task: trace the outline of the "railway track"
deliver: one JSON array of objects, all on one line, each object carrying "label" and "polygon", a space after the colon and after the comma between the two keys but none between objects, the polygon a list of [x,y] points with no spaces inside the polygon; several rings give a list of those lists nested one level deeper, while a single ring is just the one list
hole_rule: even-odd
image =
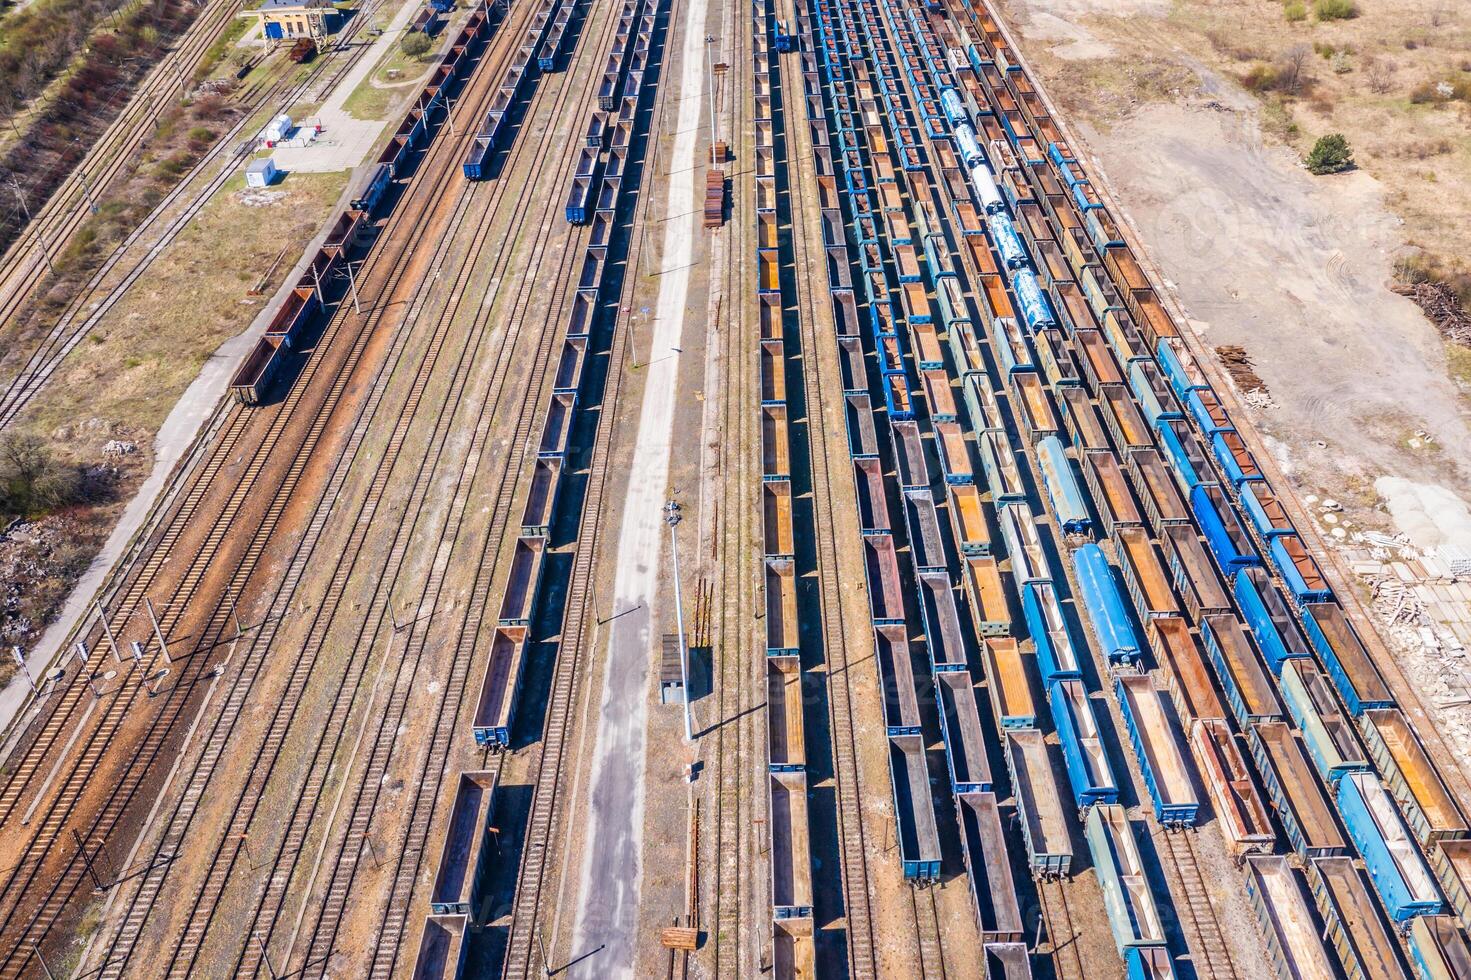
[{"label": "railway track", "polygon": [[[842,425],[829,417],[824,393],[842,389],[830,360],[816,354],[820,342],[829,342],[833,334],[830,311],[820,309],[807,285],[825,282],[826,257],[815,254],[823,236],[808,194],[795,203],[787,189],[796,264],[797,303],[804,366],[803,387],[813,494],[813,517],[823,633],[823,647],[834,782],[838,808],[838,825],[849,975],[858,979],[878,976],[876,941],[871,904],[867,845],[858,777],[857,726],[852,702],[850,666],[869,654],[850,655],[848,613],[842,596],[833,492],[835,477],[826,447],[842,443],[843,436],[832,427]],[[778,57],[772,83],[779,88],[782,122],[790,150],[787,159],[798,161],[795,187],[815,186],[810,128],[805,125],[787,125],[785,115],[802,83],[788,86],[792,56]],[[814,16],[809,4],[800,3],[797,15]],[[819,341],[818,324],[826,325],[829,338]]]},{"label": "railway track", "polygon": [[[515,493],[525,472],[526,453],[504,453],[500,470],[493,478],[497,497],[491,505],[491,530],[482,541],[472,593],[481,601],[468,603],[450,678],[439,701],[428,754],[416,784],[415,798],[408,820],[406,845],[399,855],[373,963],[373,975],[391,974],[418,870],[427,845],[440,779],[444,772],[478,634],[498,565],[488,559],[500,551],[512,513]],[[327,890],[326,904],[311,936],[311,949],[305,959],[312,969],[326,960],[359,868],[361,845],[376,812],[377,795],[390,761],[387,748],[371,755]],[[553,355],[560,337],[567,291],[559,289],[550,305],[538,305],[540,281],[534,276],[524,276],[514,302],[508,329],[510,337],[501,348],[508,359],[527,318],[543,317],[531,370],[532,382],[519,403],[511,446],[526,445],[538,420]],[[545,200],[535,234],[529,268],[540,269],[560,212],[561,197],[554,193]],[[587,233],[576,229],[564,243],[552,280],[561,283],[572,279],[573,265],[582,255]],[[450,555],[443,547],[413,621],[426,622],[435,612],[439,600],[440,580]],[[567,101],[573,94],[579,104],[589,99],[596,77],[588,72],[579,91],[564,84],[551,111],[558,120],[569,115]],[[533,163],[532,172],[567,173],[578,148],[569,138],[550,167],[542,157]],[[384,727],[403,715],[414,671],[401,673]],[[427,630],[412,627],[404,660],[417,663],[428,637]],[[544,155],[557,141],[550,131],[539,149]],[[614,22],[610,19],[597,48],[610,40]],[[481,429],[485,430],[498,411],[482,416]],[[507,257],[511,251],[504,242],[496,254]],[[375,745],[390,746],[390,740],[381,738]],[[517,227],[506,238],[520,237]],[[457,499],[461,512],[467,500]]]},{"label": "railway track", "polygon": [[[550,865],[555,868],[554,831],[562,815],[559,804],[569,739],[575,735],[574,711],[583,679],[584,653],[597,636],[588,623],[596,618],[593,574],[603,522],[611,439],[623,387],[623,373],[631,355],[631,324],[618,322],[626,317],[642,272],[642,258],[653,195],[638,192],[621,293],[612,324],[608,368],[600,398],[589,395],[585,401],[599,404],[596,430],[587,464],[586,491],[579,520],[560,630],[537,760],[532,764],[536,774],[512,905],[502,975],[509,980],[528,980],[535,972],[548,970],[541,947],[542,898]],[[647,122],[641,157],[636,165],[640,176],[658,170],[658,141],[648,134],[661,132],[666,104],[663,82],[668,26],[677,19],[681,0],[671,0],[668,10],[655,0],[656,17],[644,85],[656,84],[656,104],[640,113]]]},{"label": "railway track", "polygon": [[919,955],[920,977],[924,980],[943,980],[947,975],[943,943],[934,891],[929,888],[910,888],[911,905]]},{"label": "railway track", "polygon": [[[192,482],[182,502],[149,552],[141,572],[134,576],[107,601],[112,610],[106,627],[84,637],[90,649],[95,649],[109,634],[120,635],[141,606],[143,597],[164,563],[172,557],[172,548],[193,517],[219,469],[228,460],[249,418],[250,414],[225,407],[225,426],[213,443],[200,476]],[[19,764],[11,769],[0,797],[0,827],[5,823],[38,770],[90,690],[80,669],[67,673],[59,704],[52,711],[38,737],[31,742]],[[55,359],[52,370],[124,290],[127,284],[115,290]],[[22,402],[14,405],[14,411],[0,407],[0,428],[4,428],[37,389],[30,389]],[[209,193],[203,194],[191,207],[191,215],[208,200]],[[149,264],[167,242],[163,242],[144,259]],[[176,234],[187,221],[182,219],[171,226],[170,235]],[[211,187],[231,176],[227,166]],[[10,405],[14,388],[7,392],[0,406]],[[188,183],[187,179],[174,188],[177,194]],[[128,284],[144,271],[138,267]]]},{"label": "railway track", "polygon": [[[246,105],[239,120],[139,224],[112,251],[82,289],[74,297],[0,397],[0,430],[10,427],[74,349],[88,335],[223,186],[234,176],[238,167],[254,150],[253,142],[239,143],[240,136],[255,114],[266,105],[290,106],[303,99],[313,86],[338,80],[371,48],[367,45],[344,48],[371,18],[372,14],[385,0],[372,0],[349,22],[338,45],[316,62],[301,80],[294,83],[287,78],[278,79]],[[226,158],[214,175],[165,224],[158,236],[117,281],[97,297],[104,284],[143,237],[184,199],[186,189],[220,158]],[[10,312],[0,310],[0,322],[5,322],[19,307]],[[346,59],[332,56],[346,49]]]},{"label": "railway track", "polygon": [[[759,477],[753,473],[749,447],[759,436],[752,431],[749,396],[759,386],[753,375],[755,344],[749,291],[739,286],[750,281],[751,229],[754,211],[750,201],[750,157],[745,154],[754,98],[739,81],[729,82],[729,72],[715,93],[717,118],[730,117],[729,138],[744,168],[728,175],[732,187],[729,224],[709,236],[710,294],[715,299],[706,343],[719,344],[720,398],[705,410],[719,412],[719,445],[702,447],[705,468],[718,471],[718,498],[701,501],[699,521],[717,526],[703,579],[719,583],[708,591],[711,606],[719,594],[717,635],[695,638],[710,648],[718,668],[715,716],[706,720],[705,733],[714,726],[714,784],[710,791],[715,837],[711,894],[714,900],[713,975],[751,976],[758,971],[760,941],[746,928],[761,891],[752,887],[752,880],[765,881],[752,854],[753,823],[765,785],[752,777],[760,759],[759,736],[745,710],[764,701],[765,675],[750,658],[754,641],[749,611],[760,607],[749,560],[758,505],[750,494]],[[735,29],[733,4],[723,8],[721,34],[732,45],[722,59],[736,65],[749,64],[752,54],[748,32]],[[708,149],[701,159],[707,166],[711,159]]]},{"label": "railway track", "polygon": [[100,194],[119,173],[140,132],[146,131],[173,98],[184,91],[186,78],[193,74],[207,51],[224,32],[240,5],[239,0],[215,0],[182,35],[174,52],[164,56],[136,89],[125,107],[88,151],[86,156],[17,232],[16,240],[6,249],[0,268],[7,270],[0,282],[0,323],[11,318],[42,278],[48,260],[58,258],[89,214],[87,193]]},{"label": "railway track", "polygon": [[[282,706],[290,710],[283,710],[279,707],[266,741],[266,745],[277,751],[294,712],[301,687],[305,682],[305,675],[310,674],[310,665],[315,663],[316,655],[320,649],[320,629],[314,631],[309,641],[309,656],[299,662],[289,693]],[[263,764],[258,756],[254,772],[258,781],[254,785],[253,791],[248,791],[237,814],[253,813],[266,778],[274,768],[274,755],[268,765]],[[349,450],[343,459],[353,459],[370,422],[375,416],[377,405],[376,399],[371,409],[362,413]],[[335,609],[336,602],[340,597],[347,578],[344,573],[339,575],[330,590],[328,603],[318,609],[318,619],[324,623],[330,620],[330,615],[322,617],[322,608],[329,606]],[[288,577],[284,594],[288,596],[295,592],[294,583],[298,580],[303,563],[302,558],[311,548],[298,552],[298,557]],[[315,542],[325,521],[326,510],[320,508],[307,536],[307,541]],[[380,498],[383,481],[381,474],[386,474],[387,468],[380,465],[380,478],[376,480],[370,493],[370,506],[376,508],[375,501]],[[340,738],[342,717],[339,713],[340,703],[326,728],[328,732],[334,732]],[[216,862],[211,872],[211,884],[217,882],[222,875],[227,875],[228,871],[221,872],[220,852],[216,851]],[[422,371],[413,393],[415,399],[422,394],[424,384],[428,377],[428,371]],[[206,781],[213,770],[209,768],[196,773],[195,782],[196,786]],[[198,913],[200,906],[196,906],[196,913],[191,919],[193,932],[203,929]],[[404,412],[398,425],[401,431],[412,416],[413,412]],[[329,501],[335,499],[340,484],[336,484],[324,497]],[[363,528],[370,518],[361,512],[355,527]],[[180,815],[176,814],[174,835],[182,834]],[[387,461],[390,465],[397,455],[397,442],[388,454]],[[404,238],[409,241],[422,242],[414,229]],[[349,546],[350,557],[355,560],[360,546]],[[227,725],[222,735],[217,735],[214,741],[221,742],[230,733]],[[237,826],[243,827],[249,824],[247,819],[237,818]],[[230,865],[239,850],[238,846],[230,851]],[[437,187],[432,197],[442,196],[443,187]],[[192,816],[192,807],[182,822],[186,826],[188,816]],[[375,394],[380,393],[383,386],[374,386]],[[396,553],[401,557],[404,550],[401,544]],[[465,147],[459,144],[454,151],[461,152]],[[266,642],[257,644],[262,647],[269,646],[269,637]],[[345,561],[339,568],[339,572],[348,567]],[[308,793],[312,800],[315,805],[315,793]],[[212,910],[212,906],[208,901],[202,904]],[[190,794],[197,800],[198,792],[194,791]],[[391,356],[388,363],[392,363],[397,359]],[[473,213],[467,220],[475,220]],[[466,110],[473,114],[474,107]],[[380,614],[386,610],[380,606]],[[452,314],[446,313],[446,320]],[[398,353],[403,353],[400,345]],[[340,468],[339,474],[346,472]],[[326,741],[325,732],[322,742]]]},{"label": "railway track", "polygon": [[[849,973],[852,977],[878,977],[866,838],[858,782],[858,726],[853,709],[849,665],[857,659],[849,655],[849,626],[841,592],[833,486],[836,479],[826,447],[840,442],[826,410],[833,380],[824,377],[827,359],[818,356],[818,343],[831,343],[831,334],[819,342],[818,323],[832,326],[830,313],[817,307],[808,284],[825,282],[825,259],[812,254],[822,237],[821,227],[812,214],[811,197],[805,195],[796,206],[787,194],[796,263],[797,304],[803,360],[814,368],[803,372],[803,398],[808,423],[818,578],[821,589],[822,645],[838,813],[838,841],[843,879],[843,915],[846,926]],[[791,148],[788,159],[797,159],[796,188],[814,185],[811,131],[804,125],[786,125],[787,105],[794,102],[786,81],[793,56],[778,56],[773,87],[780,87],[782,124]],[[813,16],[807,4],[799,4],[799,16]]]},{"label": "railway track", "polygon": [[[204,634],[197,638],[195,650],[209,648],[233,605],[233,599],[259,558],[281,512],[323,432],[330,411],[320,411],[288,473],[285,492],[276,495],[266,519],[235,570],[233,586],[217,604]],[[168,689],[166,703],[154,719],[121,784],[104,811],[89,829],[88,838],[101,837],[100,848],[126,801],[130,800],[146,766],[136,765],[139,759],[154,755],[182,709],[182,700],[174,696],[186,683],[182,674],[178,683]],[[293,409],[310,386],[309,382],[322,363],[321,357],[308,361],[304,379],[289,393],[283,411],[274,418],[259,450],[236,488],[236,494],[211,533],[210,540],[224,537],[220,527],[231,523],[240,498],[249,493]],[[137,692],[136,685],[127,699],[114,698],[98,731],[108,734],[99,740],[96,736],[84,747],[84,757],[67,783],[84,783],[109,743],[110,738]],[[55,837],[55,828],[68,818],[76,802],[74,791],[64,804],[52,807],[47,826],[29,845],[26,859],[12,872],[11,883],[34,880],[37,863]],[[70,896],[82,872],[75,853],[59,877],[43,909],[26,927],[26,935],[56,917],[56,903]],[[369,334],[360,334],[347,359],[349,369],[338,376],[327,398],[329,406],[340,400],[352,368],[360,357]],[[213,551],[207,547],[192,562],[184,577],[197,585],[203,565],[208,564]],[[328,344],[338,324],[330,325],[318,349]],[[16,897],[23,888],[10,887],[6,893]],[[12,905],[4,920],[7,927],[15,910]],[[190,667],[199,658],[190,658]]]},{"label": "railway track", "polygon": [[1079,934],[1073,922],[1071,909],[1067,897],[1067,884],[1061,881],[1047,880],[1036,880],[1035,885],[1040,904],[1040,913],[1046,936],[1055,976],[1060,980],[1088,980],[1078,946]]},{"label": "railway track", "polygon": [[1190,943],[1192,963],[1201,979],[1236,980],[1240,977],[1226,939],[1225,932],[1214,905],[1209,898],[1210,890],[1201,871],[1195,849],[1195,831],[1165,831],[1154,835],[1155,840],[1163,840],[1180,879],[1182,887],[1173,905],[1181,915],[1182,925],[1188,923],[1197,942]]}]

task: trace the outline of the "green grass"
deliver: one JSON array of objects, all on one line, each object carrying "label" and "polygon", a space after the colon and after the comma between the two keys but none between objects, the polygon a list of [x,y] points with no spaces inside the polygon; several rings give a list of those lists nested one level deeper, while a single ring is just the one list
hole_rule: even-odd
[{"label": "green grass", "polygon": [[[378,121],[386,118],[390,107],[395,100],[414,90],[410,82],[424,74],[433,63],[444,41],[442,34],[423,60],[414,59],[404,54],[396,42],[391,45],[388,52],[370,74],[346,100],[343,108],[355,118],[368,121]],[[390,79],[388,73],[398,71],[398,78]],[[392,87],[378,87],[384,84]]]}]

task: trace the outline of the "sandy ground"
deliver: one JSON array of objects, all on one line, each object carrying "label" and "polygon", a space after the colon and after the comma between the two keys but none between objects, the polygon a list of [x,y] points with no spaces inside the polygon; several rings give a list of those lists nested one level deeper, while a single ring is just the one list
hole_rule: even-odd
[{"label": "sandy ground", "polygon": [[[1394,259],[1406,242],[1401,221],[1386,208],[1386,188],[1365,171],[1318,179],[1303,171],[1292,151],[1265,137],[1256,100],[1182,51],[1168,49],[1148,52],[1187,68],[1194,81],[1169,102],[1142,102],[1120,121],[1071,119],[1087,140],[1089,164],[1106,176],[1205,344],[1245,346],[1270,393],[1271,406],[1252,414],[1284,468],[1302,486],[1373,506],[1373,481],[1386,475],[1441,485],[1464,497],[1471,493],[1467,407],[1449,373],[1442,339],[1414,304],[1388,290]],[[1024,38],[1036,38],[1046,52],[1075,59],[1081,34],[1121,55],[1130,53],[1096,40],[1093,15],[1160,17],[1167,6],[1153,0],[1068,0],[1060,4],[1023,1],[1010,5]],[[1071,68],[1044,55],[1035,61],[1045,77],[1055,77]]]},{"label": "sandy ground", "polygon": [[569,971],[574,976],[633,976],[641,867],[644,754],[648,678],[654,641],[651,629],[666,537],[661,505],[668,483],[676,386],[691,274],[689,259],[698,213],[695,180],[695,156],[703,104],[704,75],[701,55],[706,4],[696,0],[686,13],[675,140],[669,166],[661,267],[645,393],[631,467],[630,489],[621,523],[613,598],[614,615],[628,611],[611,625],[586,828],[589,845],[583,871],[574,949],[603,951]]},{"label": "sandy ground", "polygon": [[[1390,290],[1395,260],[1419,245],[1439,254],[1465,254],[1464,243],[1447,217],[1464,197],[1468,174],[1463,155],[1419,153],[1423,135],[1457,131],[1447,109],[1407,111],[1393,99],[1454,52],[1454,24],[1427,34],[1420,7],[1393,4],[1366,11],[1364,24],[1311,27],[1302,39],[1342,42],[1347,30],[1394,67],[1392,91],[1376,97],[1365,90],[1363,51],[1349,74],[1337,77],[1312,64],[1322,94],[1291,106],[1297,131],[1224,75],[1201,63],[1211,54],[1184,46],[1180,5],[1167,12],[1150,0],[1013,0],[1008,9],[1043,80],[1061,96],[1090,168],[1107,178],[1143,246],[1206,346],[1242,346],[1269,390],[1247,397],[1248,414],[1281,471],[1301,497],[1324,540],[1345,546],[1337,567],[1356,574],[1361,595],[1383,592],[1394,551],[1357,538],[1364,529],[1403,534],[1422,555],[1445,544],[1467,547],[1471,435],[1464,365],[1415,305]],[[1406,615],[1397,601],[1402,582],[1388,574],[1389,598],[1379,604],[1377,620],[1407,691],[1428,692],[1430,716],[1461,759],[1471,750],[1471,710],[1454,703],[1471,678],[1465,666],[1464,604],[1443,585],[1411,585],[1426,611]],[[1366,170],[1313,178],[1299,165],[1299,147],[1281,141],[1340,125],[1353,133]],[[1244,6],[1239,14],[1259,33],[1262,10]]]}]

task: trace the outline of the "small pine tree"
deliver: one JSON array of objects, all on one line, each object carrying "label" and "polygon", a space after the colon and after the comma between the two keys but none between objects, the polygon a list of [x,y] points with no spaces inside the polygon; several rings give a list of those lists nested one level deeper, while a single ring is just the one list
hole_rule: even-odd
[{"label": "small pine tree", "polygon": [[1322,136],[1317,140],[1305,161],[1310,172],[1316,175],[1336,173],[1352,169],[1354,165],[1353,153],[1346,139],[1342,134],[1335,133]]}]

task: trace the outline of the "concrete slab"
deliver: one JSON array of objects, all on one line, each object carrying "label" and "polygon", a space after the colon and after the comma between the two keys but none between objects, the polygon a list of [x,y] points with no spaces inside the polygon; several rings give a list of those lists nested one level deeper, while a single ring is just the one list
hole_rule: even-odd
[{"label": "concrete slab", "polygon": [[387,124],[385,120],[365,121],[351,116],[344,107],[349,97],[366,81],[402,35],[419,8],[418,3],[404,1],[385,30],[339,82],[326,102],[310,118],[320,124],[321,132],[311,144],[277,146],[271,157],[278,169],[288,172],[333,172],[347,169],[361,164],[372,150]]},{"label": "concrete slab", "polygon": [[696,195],[695,159],[703,101],[705,0],[693,0],[681,20],[684,27],[677,125],[669,164],[660,278],[645,390],[618,543],[613,610],[636,610],[611,622],[589,797],[586,857],[582,871],[573,949],[598,952],[568,969],[574,978],[633,978],[640,890],[648,687],[653,645],[651,611],[658,598],[662,551],[668,534],[661,514],[668,483],[673,422],[682,336],[686,323],[693,243],[701,213]]}]

